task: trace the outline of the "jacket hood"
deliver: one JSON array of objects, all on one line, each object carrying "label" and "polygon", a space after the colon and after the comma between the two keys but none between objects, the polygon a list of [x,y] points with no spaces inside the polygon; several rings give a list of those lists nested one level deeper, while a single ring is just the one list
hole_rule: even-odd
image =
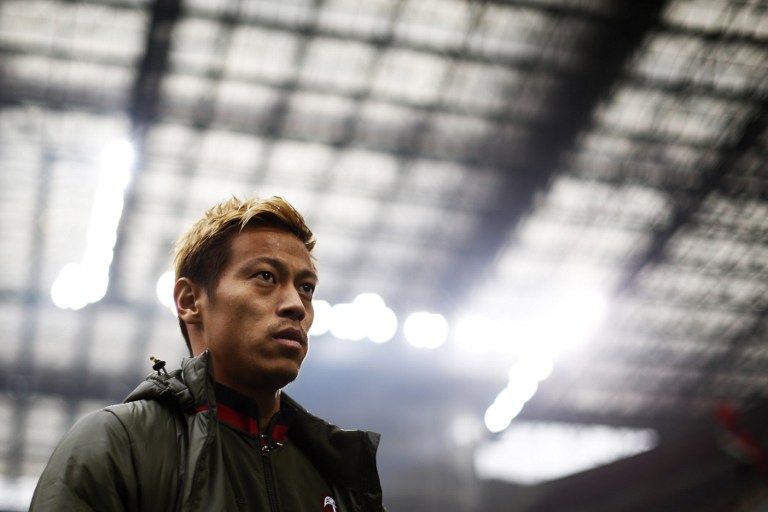
[{"label": "jacket hood", "polygon": [[207,351],[196,357],[186,357],[182,362],[181,368],[167,373],[156,372],[148,375],[144,381],[125,398],[124,403],[142,400],[154,400],[175,406],[181,410],[186,410],[202,403],[214,405],[215,401],[212,386],[213,377],[209,362],[209,355]]}]

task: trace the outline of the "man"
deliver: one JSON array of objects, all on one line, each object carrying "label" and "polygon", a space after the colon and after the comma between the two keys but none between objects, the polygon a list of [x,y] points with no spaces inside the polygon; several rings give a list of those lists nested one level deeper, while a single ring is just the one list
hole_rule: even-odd
[{"label": "man", "polygon": [[300,214],[285,200],[276,197],[266,200],[229,200],[213,207],[177,242],[174,260],[176,279],[174,294],[181,329],[192,357],[184,360],[180,369],[167,374],[159,361],[153,373],[122,404],[108,407],[80,419],[55,450],[33,496],[31,510],[172,511],[384,511],[375,459],[379,434],[360,431],[345,431],[311,415],[280,390],[296,378],[308,348],[307,333],[313,320],[312,298],[318,278],[310,254],[316,241]]}]

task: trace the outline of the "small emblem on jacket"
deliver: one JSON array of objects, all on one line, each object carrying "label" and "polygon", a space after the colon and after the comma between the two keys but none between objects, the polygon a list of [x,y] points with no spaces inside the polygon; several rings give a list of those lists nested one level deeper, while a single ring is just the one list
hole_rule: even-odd
[{"label": "small emblem on jacket", "polygon": [[323,502],[323,512],[337,512],[336,504],[334,499],[330,496],[325,496]]}]

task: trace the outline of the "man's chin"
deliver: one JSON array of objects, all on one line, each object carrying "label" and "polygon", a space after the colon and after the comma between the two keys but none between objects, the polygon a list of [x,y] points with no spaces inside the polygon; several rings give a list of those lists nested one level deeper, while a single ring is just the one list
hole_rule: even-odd
[{"label": "man's chin", "polygon": [[266,379],[274,389],[281,389],[297,379],[299,374],[299,367],[288,367],[284,368],[277,368],[269,372],[269,376]]}]

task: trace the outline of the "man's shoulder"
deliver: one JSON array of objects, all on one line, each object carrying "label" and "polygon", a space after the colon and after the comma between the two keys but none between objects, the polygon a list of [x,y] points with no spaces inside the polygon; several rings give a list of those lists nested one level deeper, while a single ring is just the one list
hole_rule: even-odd
[{"label": "man's shoulder", "polygon": [[111,405],[88,413],[79,419],[73,426],[65,438],[80,444],[78,440],[88,442],[99,440],[117,442],[134,437],[142,432],[151,430],[156,433],[160,431],[164,425],[168,427],[175,427],[174,413],[167,405],[151,400],[141,400],[133,402]]},{"label": "man's shoulder", "polygon": [[150,399],[142,399],[134,401],[112,405],[94,413],[96,422],[101,413],[113,416],[130,433],[140,432],[144,429],[151,429],[156,431],[164,426],[170,428],[175,426],[178,418],[182,413],[175,404],[170,404],[166,402]]},{"label": "man's shoulder", "polygon": [[[179,447],[177,441],[177,432],[172,413],[165,405],[151,400],[142,400],[134,402],[109,406],[89,413],[79,419],[56,447],[36,489],[32,510],[82,510],[85,503],[90,504],[88,510],[125,510],[149,509],[146,505],[137,505],[142,496],[140,489],[146,491],[148,496],[157,496],[165,500],[164,488],[170,488],[176,481]],[[165,501],[176,499],[173,490]]]}]

